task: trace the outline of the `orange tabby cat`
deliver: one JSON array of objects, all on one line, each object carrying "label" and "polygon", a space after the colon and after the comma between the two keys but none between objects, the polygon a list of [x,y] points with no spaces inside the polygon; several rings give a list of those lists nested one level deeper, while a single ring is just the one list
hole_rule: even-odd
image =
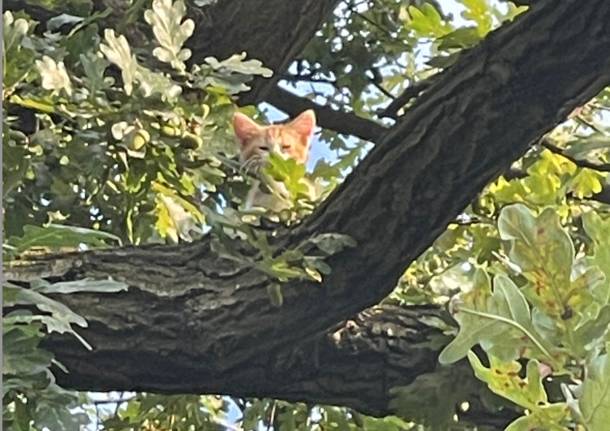
[{"label": "orange tabby cat", "polygon": [[[238,112],[234,113],[233,122],[235,134],[240,147],[240,161],[244,169],[256,172],[265,162],[270,152],[275,152],[287,158],[294,158],[297,162],[305,164],[308,159],[311,140],[316,122],[314,110],[306,110],[289,123],[265,126],[260,125],[245,115]],[[245,205],[246,208],[259,207],[276,210],[281,209],[281,204],[276,197],[263,191],[260,186],[260,181],[256,181],[248,194]],[[281,194],[283,189],[285,194],[287,189],[280,183],[276,183],[274,189]]]}]

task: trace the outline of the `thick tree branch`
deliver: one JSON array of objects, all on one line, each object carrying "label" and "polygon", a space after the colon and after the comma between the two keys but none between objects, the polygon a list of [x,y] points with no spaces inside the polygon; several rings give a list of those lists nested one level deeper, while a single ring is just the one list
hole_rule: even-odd
[{"label": "thick tree branch", "polygon": [[[298,399],[275,388],[249,388],[245,376],[282,374],[287,388],[300,382],[287,372],[289,361],[278,360],[267,367],[269,358],[289,357],[295,348],[327,331],[332,338],[338,323],[375,304],[392,290],[405,267],[426,249],[484,186],[576,107],[583,104],[610,82],[610,3],[605,0],[538,1],[528,13],[488,37],[482,44],[464,56],[424,94],[394,128],[385,133],[374,149],[313,216],[278,242],[288,246],[314,233],[341,232],[354,238],[359,246],[328,259],[333,271],[322,283],[292,283],[284,287],[284,306],[272,307],[266,292],[267,276],[216,255],[208,240],[180,246],[151,246],[42,257],[11,269],[13,279],[43,276],[65,280],[111,276],[130,285],[129,292],[109,295],[83,294],[66,296],[65,302],[87,318],[91,327],[82,333],[96,349],[88,353],[72,340],[54,336],[48,345],[72,372],[59,382],[80,389],[201,392],[196,376],[232,376],[230,393]],[[356,395],[336,383],[324,389],[324,380],[317,381],[315,362],[308,361],[310,399],[358,405],[375,404],[391,384],[361,388]],[[417,361],[415,351],[402,350],[402,361]],[[434,329],[418,327],[413,336]],[[426,353],[428,362],[436,353]]]},{"label": "thick tree branch", "polygon": [[[448,339],[440,330],[429,325],[430,321],[436,319],[441,322],[450,318],[436,306],[418,306],[403,308],[386,305],[369,309],[334,327],[329,333],[299,342],[287,349],[280,348],[255,357],[247,368],[229,369],[219,372],[193,360],[200,354],[196,344],[190,344],[190,354],[169,354],[174,367],[168,369],[164,363],[146,361],[141,368],[140,373],[160,376],[157,390],[166,393],[183,393],[230,394],[240,397],[257,397],[261,395],[290,401],[347,406],[368,414],[379,416],[392,414],[391,405],[396,396],[395,390],[398,386],[404,391],[416,391],[421,397],[424,391],[438,392],[438,388],[456,387],[458,397],[446,396],[448,402],[454,401],[455,412],[467,419],[474,411],[460,412],[457,408],[459,403],[466,401],[473,405],[478,404],[485,386],[472,378],[472,372],[465,362],[442,370],[435,358]],[[80,389],[112,390],[118,386],[129,385],[132,379],[129,361],[123,362],[119,351],[118,356],[108,355],[97,359],[105,363],[105,386],[100,387],[97,377],[99,362],[82,363],[81,367],[90,380],[71,374],[61,376],[62,383]],[[478,413],[477,424],[505,425],[516,415],[514,410]],[[64,359],[78,359],[82,354],[81,349],[66,338],[66,344],[62,345],[58,337],[53,348],[64,347]],[[362,389],[370,392],[370,396],[361,397]],[[175,312],[179,321],[181,310],[177,308]],[[430,387],[428,379],[433,379],[435,384]],[[449,416],[452,409],[448,407]]]},{"label": "thick tree branch", "polygon": [[196,34],[187,42],[193,51],[192,62],[200,62],[207,56],[213,56],[223,59],[235,53],[246,52],[248,57],[257,59],[276,73],[271,79],[255,79],[251,91],[240,97],[240,104],[252,104],[262,101],[270,90],[274,88],[282,73],[311,39],[318,28],[334,9],[339,0],[266,0],[262,1],[222,0],[204,9],[196,26]]},{"label": "thick tree branch", "polygon": [[266,95],[266,101],[285,112],[291,116],[295,116],[307,109],[313,109],[317,115],[318,123],[321,127],[341,133],[358,137],[370,141],[377,141],[387,129],[373,121],[359,117],[354,114],[337,111],[296,95],[279,87],[275,87]]}]

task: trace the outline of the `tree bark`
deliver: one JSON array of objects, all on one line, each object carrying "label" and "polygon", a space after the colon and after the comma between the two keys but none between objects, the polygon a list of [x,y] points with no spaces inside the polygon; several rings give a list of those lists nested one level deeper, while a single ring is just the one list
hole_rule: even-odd
[{"label": "tree bark", "polygon": [[[284,304],[280,307],[271,306],[266,290],[268,278],[252,269],[224,259],[214,253],[207,238],[195,243],[176,246],[149,246],[44,257],[22,262],[9,270],[8,279],[24,280],[42,276],[63,280],[112,277],[131,286],[127,292],[115,294],[75,294],[61,299],[91,323],[82,334],[95,348],[89,353],[69,338],[52,336],[47,345],[71,373],[59,376],[60,385],[89,390],[138,390],[152,392],[210,392],[345,404],[377,415],[390,411],[388,388],[410,382],[420,373],[433,372],[438,348],[421,348],[418,343],[438,331],[420,318],[428,313],[444,318],[438,310],[406,308],[407,320],[392,321],[399,336],[397,349],[391,345],[392,336],[386,332],[384,353],[350,357],[348,348],[335,339],[338,323],[377,303],[391,291],[405,268],[436,239],[480,190],[526,151],[527,147],[610,82],[610,3],[602,0],[538,1],[526,15],[497,31],[461,59],[431,87],[383,138],[331,197],[300,226],[280,238],[279,243],[288,247],[314,233],[341,232],[355,239],[358,245],[328,259],[333,272],[320,284],[301,282],[283,286]],[[363,336],[351,339],[372,346],[380,339],[365,331]],[[318,360],[311,356],[312,344],[318,339]],[[364,375],[374,371],[380,382]]]},{"label": "tree bark", "polygon": [[252,104],[262,101],[270,90],[274,88],[280,76],[311,39],[318,28],[338,4],[339,0],[221,0],[202,10],[196,26],[198,33],[187,42],[193,53],[192,62],[199,63],[207,56],[214,56],[223,59],[237,53],[246,52],[248,57],[260,60],[267,67],[274,71],[274,76],[269,79],[258,78],[253,83],[252,90],[240,97],[240,104]]}]

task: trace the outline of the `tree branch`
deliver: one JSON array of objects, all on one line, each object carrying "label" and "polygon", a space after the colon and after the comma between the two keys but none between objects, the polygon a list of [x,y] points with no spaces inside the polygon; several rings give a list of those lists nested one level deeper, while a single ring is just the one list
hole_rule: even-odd
[{"label": "tree branch", "polygon": [[592,200],[595,200],[601,203],[605,204],[610,205],[610,186],[608,185],[604,185],[599,193],[596,194],[591,197]]},{"label": "tree branch", "polygon": [[266,94],[275,87],[280,76],[311,39],[316,31],[338,4],[339,0],[260,0],[256,1],[224,0],[207,7],[196,22],[196,34],[187,41],[187,46],[193,50],[192,62],[199,63],[208,55],[223,59],[235,53],[246,52],[249,58],[257,59],[276,73],[269,79],[258,78],[254,80],[251,91],[240,96],[240,103],[245,105],[259,102],[265,99]]},{"label": "tree branch", "polygon": [[[474,379],[467,363],[463,362],[442,371],[436,359],[440,350],[448,339],[440,330],[425,323],[433,319],[444,320],[451,319],[436,306],[415,306],[407,308],[386,305],[366,310],[355,317],[336,326],[330,332],[294,344],[288,349],[271,350],[252,359],[248,368],[232,368],[219,372],[192,360],[201,353],[195,343],[166,356],[173,365],[170,369],[154,360],[141,363],[142,373],[162,376],[154,391],[172,394],[184,393],[229,394],[236,397],[254,397],[265,396],[289,401],[346,406],[367,414],[381,416],[393,413],[390,406],[397,395],[395,389],[399,386],[403,392],[415,391],[421,396],[424,391],[436,391],[438,387],[449,388],[462,384],[456,401],[450,395],[446,400],[454,402],[455,412],[467,418],[474,411],[458,412],[457,405],[465,400],[476,406],[485,390],[483,384]],[[100,390],[110,390],[131,381],[129,360],[125,364],[120,357],[93,351],[94,360],[81,363],[78,374],[61,374],[60,380],[62,384],[79,389],[86,390],[94,386]],[[513,410],[480,413],[477,422],[505,425],[516,415]],[[80,349],[66,338],[64,357],[81,357]],[[103,366],[105,387],[100,387],[98,380],[99,366]],[[188,326],[186,319],[176,309],[176,318]],[[363,397],[361,393],[363,386],[372,395]],[[57,348],[62,337],[56,337],[52,347]],[[435,385],[430,388],[428,379],[433,379]],[[448,407],[448,417],[453,415],[452,408]]]},{"label": "tree branch", "polygon": [[424,80],[415,83],[406,88],[402,93],[389,103],[387,107],[382,110],[378,113],[378,117],[386,117],[395,119],[398,118],[398,111],[409,102],[412,98],[416,97],[421,93],[429,88],[440,78],[440,74],[435,74]]},{"label": "tree branch", "polygon": [[276,87],[267,94],[266,101],[270,103],[291,116],[294,116],[307,109],[312,109],[317,113],[318,123],[321,127],[341,133],[358,137],[370,141],[377,141],[387,129],[373,121],[359,117],[354,114],[337,111],[296,95],[279,87]]},{"label": "tree branch", "polygon": [[594,170],[601,172],[610,172],[610,163],[601,163],[591,162],[587,160],[581,159],[574,157],[569,154],[563,149],[559,147],[554,144],[547,138],[542,138],[540,141],[540,145],[554,153],[560,155],[573,163],[577,166],[582,168],[586,168]]}]

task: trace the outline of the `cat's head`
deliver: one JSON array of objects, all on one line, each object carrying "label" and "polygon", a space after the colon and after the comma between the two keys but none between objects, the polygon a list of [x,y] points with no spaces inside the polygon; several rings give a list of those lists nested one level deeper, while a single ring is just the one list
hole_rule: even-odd
[{"label": "cat's head", "polygon": [[308,158],[311,140],[316,122],[314,110],[306,110],[288,123],[264,126],[257,123],[244,114],[236,112],[233,117],[233,123],[235,134],[240,150],[240,161],[245,169],[257,169],[264,164],[270,152],[275,152],[285,157],[294,159],[300,163],[306,163]]}]

